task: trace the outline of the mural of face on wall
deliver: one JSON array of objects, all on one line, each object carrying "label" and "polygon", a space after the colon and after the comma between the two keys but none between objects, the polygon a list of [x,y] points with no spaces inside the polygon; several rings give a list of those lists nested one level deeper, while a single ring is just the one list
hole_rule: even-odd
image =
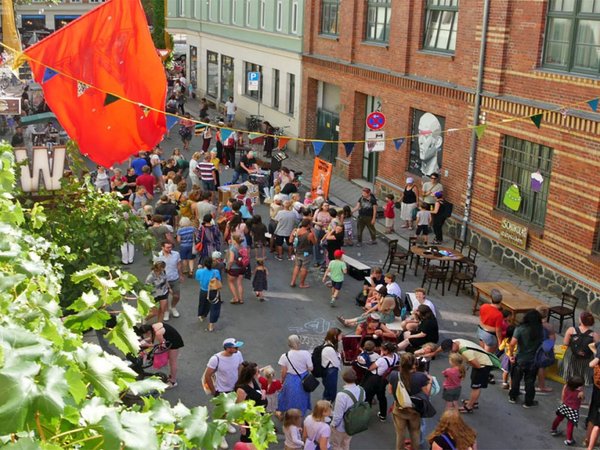
[{"label": "mural of face on wall", "polygon": [[417,137],[413,138],[411,145],[411,151],[409,161],[409,171],[422,176],[429,176],[430,174],[439,172],[441,165],[442,157],[443,137],[442,133],[443,129],[444,118],[440,117],[428,112],[414,110],[412,135]]}]

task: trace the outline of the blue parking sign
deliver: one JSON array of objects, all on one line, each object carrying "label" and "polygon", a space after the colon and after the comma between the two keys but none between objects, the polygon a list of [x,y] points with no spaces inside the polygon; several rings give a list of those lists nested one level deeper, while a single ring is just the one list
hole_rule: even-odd
[{"label": "blue parking sign", "polygon": [[259,81],[260,77],[260,72],[248,72],[248,81]]}]

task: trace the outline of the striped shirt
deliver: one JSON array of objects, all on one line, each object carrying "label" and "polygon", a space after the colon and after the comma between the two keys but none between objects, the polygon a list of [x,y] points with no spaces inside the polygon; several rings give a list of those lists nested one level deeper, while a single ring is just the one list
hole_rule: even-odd
[{"label": "striped shirt", "polygon": [[205,161],[199,163],[196,170],[200,172],[200,177],[202,181],[212,181],[214,180],[213,173],[216,169],[213,163],[209,161]]},{"label": "striped shirt", "polygon": [[183,227],[178,230],[177,234],[180,238],[180,246],[183,247],[192,247],[193,243],[194,233],[194,227],[190,226],[186,226],[188,227]]}]

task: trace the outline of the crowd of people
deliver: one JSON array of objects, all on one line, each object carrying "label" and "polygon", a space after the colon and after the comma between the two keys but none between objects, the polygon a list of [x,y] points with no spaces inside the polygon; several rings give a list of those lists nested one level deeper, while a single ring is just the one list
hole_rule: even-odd
[{"label": "crowd of people", "polygon": [[[535,393],[552,391],[545,383],[544,368],[539,362],[539,349],[555,342],[557,334],[545,320],[548,310],[531,310],[515,328],[502,308],[501,292],[492,292],[492,303],[481,306],[479,327],[473,333],[474,341],[463,339],[441,340],[436,307],[420,288],[409,298],[396,281],[396,275],[374,268],[359,297],[364,305],[362,313],[353,318],[337,317],[342,327],[328,329],[322,344],[311,352],[303,348],[298,335],[289,335],[287,351],[276,361],[280,371],[244,359],[240,351],[244,343],[230,337],[223,342],[223,350],[209,359],[202,381],[207,395],[234,392],[239,402],[252,399],[281,421],[286,448],[349,449],[352,437],[346,431],[348,411],[361,402],[376,405],[378,420],[386,422],[390,413],[397,435],[396,448],[476,449],[476,432],[463,421],[462,415],[476,413],[483,389],[496,382],[492,370],[502,370],[502,384],[510,403],[516,403],[521,395],[520,382],[525,380],[524,408],[535,407]],[[169,342],[169,389],[177,386],[177,352],[184,340],[168,321],[179,316],[180,285],[190,278],[198,282],[198,319],[212,333],[219,324],[225,283],[232,297],[229,303],[242,306],[247,298],[244,280],[252,280],[252,294],[261,302],[268,294],[268,258],[292,261],[290,288],[306,289],[309,270],[321,271],[323,281],[331,290],[330,306],[335,307],[347,272],[343,246],[361,245],[365,227],[371,236],[370,244],[377,245],[375,227],[377,200],[366,187],[355,204],[334,209],[320,191],[300,197],[298,177],[286,167],[280,167],[252,197],[249,183],[236,184],[220,202],[217,193],[227,163],[233,161],[224,149],[206,147],[206,152],[194,152],[188,162],[185,149],[165,159],[160,148],[139,155],[131,161],[126,174],[115,168],[111,174],[99,167],[95,182],[98,189],[118,192],[124,205],[141,218],[154,238],[154,259],[146,280],[157,303],[146,320],[154,324],[139,328],[143,338],[151,344]],[[595,350],[586,348],[600,338],[592,331],[593,316],[584,312],[577,327],[568,328],[564,342],[568,349],[561,368],[566,383],[551,431],[558,436],[560,421],[567,419],[566,446],[576,443],[573,436],[585,387],[594,384]],[[400,207],[403,227],[418,229],[431,223],[431,212],[443,209],[443,193],[435,173],[423,187],[423,202],[412,179],[407,179],[407,188],[399,206],[390,195],[385,208]],[[260,169],[252,151],[247,151],[233,168],[233,181],[245,180]],[[594,443],[600,423],[600,389],[594,387],[586,441]],[[440,382],[429,373],[430,362],[443,352],[450,352]],[[313,405],[311,379],[320,379],[323,389],[322,398]],[[437,414],[429,398],[439,393],[446,402],[445,412]],[[435,432],[426,437],[423,432],[425,419],[440,416]],[[122,249],[123,264],[133,263],[133,245],[125,243]],[[241,425],[240,442],[252,449],[250,431]],[[269,218],[264,220],[256,209],[261,199],[269,205]],[[470,394],[462,401],[461,389],[470,370]]]}]

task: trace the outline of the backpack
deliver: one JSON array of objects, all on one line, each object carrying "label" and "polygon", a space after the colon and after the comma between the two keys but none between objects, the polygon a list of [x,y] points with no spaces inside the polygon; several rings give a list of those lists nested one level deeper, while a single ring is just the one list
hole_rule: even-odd
[{"label": "backpack", "polygon": [[553,365],[556,360],[554,352],[554,340],[548,339],[548,331],[544,328],[543,333],[544,339],[536,351],[534,358],[534,362],[537,367],[543,368],[548,367]]},{"label": "backpack", "polygon": [[470,350],[486,354],[489,358],[492,366],[492,369],[501,369],[502,367],[501,360],[495,354],[487,352],[485,350],[467,346],[465,347],[460,348],[458,353],[462,355],[465,351]]},{"label": "backpack", "polygon": [[311,356],[313,368],[312,372],[313,376],[318,377],[323,377],[325,373],[324,369],[329,368],[329,363],[327,367],[323,367],[322,362],[322,355],[323,349],[327,346],[332,346],[329,344],[324,343],[319,345],[314,348]]},{"label": "backpack", "polygon": [[448,218],[452,215],[453,209],[453,204],[449,202],[444,200],[440,205],[437,215],[442,218]]},{"label": "backpack", "polygon": [[250,253],[248,248],[246,247],[241,247],[239,250],[238,263],[244,268],[249,266],[250,264]]},{"label": "backpack", "polygon": [[575,335],[572,334],[569,346],[574,356],[585,359],[589,359],[593,356],[593,352],[588,346],[594,342],[592,329],[582,333],[577,326]]},{"label": "backpack", "polygon": [[383,373],[382,378],[383,380],[387,380],[392,371],[398,371],[400,370],[399,361],[398,355],[394,353],[393,356],[393,361],[394,362],[390,363],[389,359],[385,358],[386,362],[388,366],[385,372]]},{"label": "backpack", "polygon": [[363,388],[359,388],[360,392],[358,400],[356,398],[348,389],[341,390],[353,400],[353,405],[348,409],[346,411],[343,416],[345,431],[349,436],[352,436],[368,429],[371,413],[371,406],[365,400],[365,392]]}]

